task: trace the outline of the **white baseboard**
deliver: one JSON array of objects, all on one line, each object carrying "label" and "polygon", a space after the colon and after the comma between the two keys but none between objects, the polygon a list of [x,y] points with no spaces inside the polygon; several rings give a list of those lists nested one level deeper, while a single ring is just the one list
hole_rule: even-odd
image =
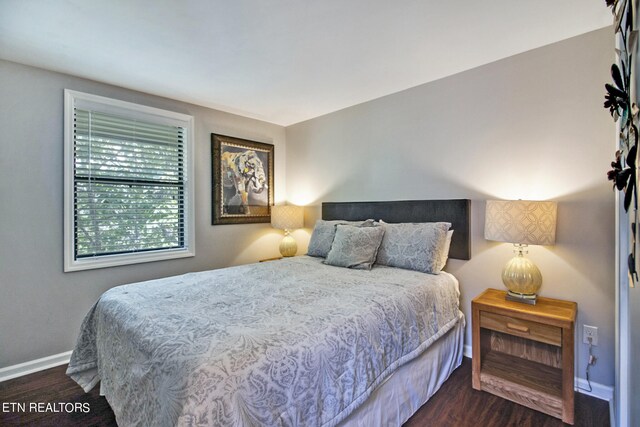
[{"label": "white baseboard", "polygon": [[587,380],[582,378],[576,377],[574,382],[575,386],[575,390],[582,394],[588,395],[605,401],[612,402],[614,394],[614,390],[613,386],[607,386],[599,383],[591,382],[592,391],[590,392],[584,389],[588,389],[588,385]]},{"label": "white baseboard", "polygon": [[15,378],[51,368],[65,364],[69,362],[72,352],[71,351],[66,352],[46,357],[3,368],[0,368],[0,382],[6,381]]},{"label": "white baseboard", "polygon": [[[591,392],[582,389],[588,389],[588,384],[586,379],[575,377],[574,384],[575,390],[580,393],[594,397],[605,401],[612,402],[614,390],[612,386],[608,386],[593,382],[591,382],[592,390]],[[472,358],[472,349],[471,345],[464,345],[463,353],[465,357]]]},{"label": "white baseboard", "polygon": [[463,353],[464,357],[470,358],[471,360],[472,356],[472,346],[470,345],[464,345]]}]

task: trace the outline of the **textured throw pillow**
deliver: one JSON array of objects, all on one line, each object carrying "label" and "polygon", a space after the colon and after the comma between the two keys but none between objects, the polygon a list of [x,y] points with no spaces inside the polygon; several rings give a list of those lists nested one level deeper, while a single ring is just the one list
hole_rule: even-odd
[{"label": "textured throw pillow", "polygon": [[443,222],[435,223],[404,223],[394,224],[382,223],[381,226],[385,231],[382,243],[379,250],[376,262],[379,264],[435,274],[439,273],[439,268],[446,240],[446,236],[451,224]]},{"label": "textured throw pillow", "polygon": [[330,265],[358,269],[370,269],[375,261],[385,231],[382,227],[372,226],[358,227],[350,225],[337,225],[334,241],[324,263]]},{"label": "textured throw pillow", "polygon": [[315,225],[309,242],[307,255],[318,257],[326,257],[330,249],[335,236],[337,224],[346,224],[346,221],[332,221],[318,220]]},{"label": "textured throw pillow", "polygon": [[369,227],[375,225],[374,220],[358,221],[352,221],[336,220],[330,221],[322,220],[318,220],[315,225],[309,242],[307,255],[317,257],[321,257],[325,258],[329,252],[335,236],[336,230],[336,226],[339,224],[349,224],[357,226]]}]

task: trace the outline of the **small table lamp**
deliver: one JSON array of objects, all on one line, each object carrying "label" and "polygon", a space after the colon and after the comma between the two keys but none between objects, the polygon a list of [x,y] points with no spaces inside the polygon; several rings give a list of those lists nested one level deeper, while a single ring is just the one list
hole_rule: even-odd
[{"label": "small table lamp", "polygon": [[303,210],[302,206],[286,205],[271,206],[271,225],[275,228],[284,230],[285,236],[280,244],[279,249],[283,257],[290,257],[295,255],[297,251],[297,244],[294,238],[289,233],[293,230],[302,228],[304,224],[303,214]]},{"label": "small table lamp", "polygon": [[486,205],[485,230],[485,239],[510,243],[514,244],[516,256],[507,263],[502,272],[502,280],[508,291],[506,299],[531,304],[536,304],[537,295],[542,283],[542,276],[536,265],[525,257],[527,245],[553,245],[555,241],[557,209],[557,202],[543,201],[527,201],[523,200],[509,201],[487,200]]}]

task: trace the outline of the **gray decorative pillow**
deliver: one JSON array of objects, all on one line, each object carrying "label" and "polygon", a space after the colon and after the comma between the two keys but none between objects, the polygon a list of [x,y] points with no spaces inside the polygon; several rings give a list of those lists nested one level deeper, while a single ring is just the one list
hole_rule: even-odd
[{"label": "gray decorative pillow", "polygon": [[336,226],[339,224],[350,224],[356,226],[371,226],[375,224],[374,220],[357,221],[332,220],[334,221],[317,220],[315,225],[309,242],[307,255],[318,257],[326,257],[330,251],[336,232]]},{"label": "gray decorative pillow", "polygon": [[365,269],[370,270],[376,258],[385,231],[382,227],[374,226],[359,227],[348,225],[337,225],[334,241],[324,263],[330,265],[358,269]]},{"label": "gray decorative pillow", "polygon": [[309,242],[307,256],[326,257],[329,252],[336,233],[336,225],[341,224],[347,224],[347,221],[332,221],[318,220],[315,225]]},{"label": "gray decorative pillow", "polygon": [[381,226],[385,232],[376,260],[378,264],[435,274],[439,273],[448,231],[452,224],[443,222],[435,223],[404,223],[394,224],[382,223]]}]

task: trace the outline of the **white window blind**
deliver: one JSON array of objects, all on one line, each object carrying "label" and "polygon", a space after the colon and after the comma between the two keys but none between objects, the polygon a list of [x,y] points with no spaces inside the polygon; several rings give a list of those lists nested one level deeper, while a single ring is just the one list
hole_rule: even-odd
[{"label": "white window blind", "polygon": [[[68,110],[72,115],[71,143],[72,147],[72,215],[73,227],[71,263],[89,268],[154,260],[154,254],[161,253],[159,260],[168,258],[162,253],[187,251],[189,240],[189,199],[187,141],[188,136],[187,127],[176,125],[170,120],[155,120],[153,115],[128,114],[129,109],[118,110],[112,103],[105,108],[91,108],[93,103],[77,102]],[[109,261],[93,265],[91,261],[101,258]],[[134,255],[139,255],[137,262]]]}]

